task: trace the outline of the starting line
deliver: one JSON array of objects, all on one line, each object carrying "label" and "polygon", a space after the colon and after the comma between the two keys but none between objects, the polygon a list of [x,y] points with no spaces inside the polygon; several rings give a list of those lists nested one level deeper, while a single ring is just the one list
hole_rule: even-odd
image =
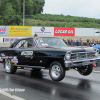
[{"label": "starting line", "polygon": [[15,95],[8,93],[4,91],[0,91],[0,95],[1,94],[12,99],[17,100],[27,100],[25,99],[24,99]]}]

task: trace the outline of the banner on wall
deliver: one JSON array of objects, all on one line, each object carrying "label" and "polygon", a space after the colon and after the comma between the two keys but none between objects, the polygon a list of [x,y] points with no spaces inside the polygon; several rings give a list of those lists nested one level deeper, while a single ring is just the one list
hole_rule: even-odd
[{"label": "banner on wall", "polygon": [[0,35],[8,35],[8,26],[0,26]]},{"label": "banner on wall", "polygon": [[32,35],[37,34],[39,36],[54,36],[54,27],[32,27]]},{"label": "banner on wall", "polygon": [[54,36],[75,36],[75,28],[71,27],[54,27]]},{"label": "banner on wall", "polygon": [[100,29],[95,29],[95,36],[99,37],[98,36],[100,37]]},{"label": "banner on wall", "polygon": [[17,35],[22,36],[20,35],[24,36],[27,36],[32,35],[32,26],[9,26],[9,35]]},{"label": "banner on wall", "polygon": [[20,38],[3,38],[3,42],[13,42],[19,39]]},{"label": "banner on wall", "polygon": [[94,37],[94,28],[75,28],[75,36],[83,36]]}]

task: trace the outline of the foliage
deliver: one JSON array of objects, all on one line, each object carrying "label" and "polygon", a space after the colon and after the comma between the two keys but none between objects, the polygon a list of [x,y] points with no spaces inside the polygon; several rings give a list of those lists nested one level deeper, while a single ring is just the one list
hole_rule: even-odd
[{"label": "foliage", "polygon": [[[23,0],[0,0],[0,25],[21,25],[22,21],[23,9]],[[45,1],[43,0],[25,0],[25,11],[26,15],[41,14],[39,13],[43,12],[43,8]]]},{"label": "foliage", "polygon": [[0,21],[1,19],[0,24],[3,25],[14,25],[15,24],[19,25],[21,21],[21,17],[14,16],[16,15],[20,15],[21,8],[22,7],[18,6],[20,2],[20,0],[1,0],[0,5]]},{"label": "foliage", "polygon": [[[28,26],[43,26],[60,27],[74,27],[95,28],[100,28],[100,19],[90,18],[85,17],[81,17],[69,16],[71,15],[64,16],[63,14],[59,15],[45,14],[41,14],[43,11],[43,7],[45,3],[45,0],[25,0],[25,16],[26,14],[25,19],[26,17],[25,21],[25,25]],[[23,0],[0,0],[0,25],[22,25],[23,8]]]},{"label": "foliage", "polygon": [[[25,15],[30,15],[41,14],[39,13],[43,12],[43,7],[45,3],[45,0],[25,0]],[[23,13],[23,0],[21,0],[21,13]]]},{"label": "foliage", "polygon": [[[83,17],[78,17],[67,15],[68,16],[61,15],[63,14],[59,15],[45,14],[37,14],[35,15],[34,15],[30,17],[26,17],[26,22],[28,22],[24,25],[28,25],[27,24],[31,26],[45,26],[60,27],[74,27],[89,28],[100,28],[100,19],[91,18]],[[39,22],[40,23],[37,22],[38,20]]]}]

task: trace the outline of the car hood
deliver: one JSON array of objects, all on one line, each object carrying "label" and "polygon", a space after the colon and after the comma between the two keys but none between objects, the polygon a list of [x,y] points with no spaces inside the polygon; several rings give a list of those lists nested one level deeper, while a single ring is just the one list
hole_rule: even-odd
[{"label": "car hood", "polygon": [[60,49],[68,50],[66,51],[71,51],[72,53],[77,52],[89,52],[94,51],[93,47],[63,47]]},{"label": "car hood", "polygon": [[52,51],[61,51],[65,52],[70,51],[73,53],[78,52],[89,52],[94,51],[93,47],[62,47],[60,48],[41,48],[41,50],[44,50],[49,51],[47,50]]}]

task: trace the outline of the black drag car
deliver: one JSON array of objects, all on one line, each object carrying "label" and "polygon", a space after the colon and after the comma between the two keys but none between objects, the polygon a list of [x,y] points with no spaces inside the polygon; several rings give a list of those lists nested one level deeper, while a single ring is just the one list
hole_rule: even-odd
[{"label": "black drag car", "polygon": [[98,57],[98,53],[97,49],[96,51],[92,48],[74,47],[68,47],[60,38],[56,37],[37,37],[33,38],[26,38],[20,39],[16,41],[7,49],[8,48],[0,50],[0,61],[4,63],[4,68],[7,73],[14,74],[16,71],[18,67],[23,68],[28,67],[26,68],[31,68],[36,71],[40,71],[42,69],[49,69],[49,74],[52,79],[52,80],[56,81],[60,81],[64,78],[66,70],[74,69],[78,71],[81,74],[85,76],[85,75],[89,75],[92,71],[93,67],[93,64],[97,61]]}]

